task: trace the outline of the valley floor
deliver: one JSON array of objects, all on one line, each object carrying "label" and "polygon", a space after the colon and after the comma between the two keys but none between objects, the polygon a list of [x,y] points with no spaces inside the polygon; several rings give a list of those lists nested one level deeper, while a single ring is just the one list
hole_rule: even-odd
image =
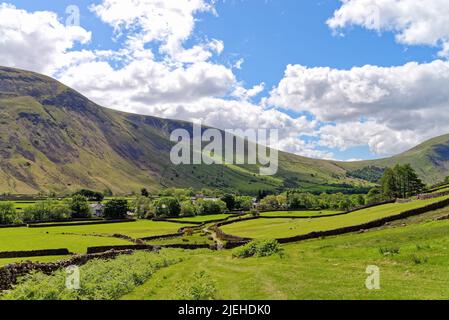
[{"label": "valley floor", "polygon": [[[448,207],[390,223],[380,228],[367,231],[283,245],[284,254],[261,258],[236,259],[232,255],[232,250],[213,251],[204,249],[198,250],[162,249],[160,254],[137,252],[134,257],[122,257],[109,261],[93,261],[81,267],[81,283],[90,294],[79,298],[158,300],[163,299],[186,299],[195,298],[188,295],[200,288],[209,292],[207,298],[232,300],[263,299],[449,299],[449,220],[445,220],[449,215]],[[7,250],[31,248],[60,247],[61,241],[74,252],[83,252],[88,245],[127,243],[120,239],[98,237],[97,234],[109,235],[116,232],[135,238],[145,236],[174,233],[179,227],[186,226],[184,221],[179,223],[139,221],[112,225],[70,226],[32,229],[26,228],[15,228],[0,230],[0,248]],[[62,270],[54,276],[37,275],[2,297],[6,299],[30,298],[60,299],[75,297],[64,288],[65,274]],[[332,217],[321,217],[314,220],[319,231],[324,226],[337,227],[349,221],[357,223],[399,213],[405,210],[440,200],[440,199],[388,205],[362,210],[355,214]],[[246,224],[260,224],[264,227],[257,231],[274,230],[279,226],[276,219],[260,219],[230,224],[226,230],[239,235],[257,230],[246,228]],[[173,243],[210,243],[203,229],[192,235],[174,239],[154,240],[155,244]],[[367,290],[366,283],[368,266],[377,266],[380,271],[380,290]],[[310,224],[309,219],[286,219],[281,231],[288,233],[299,232],[296,227],[302,229],[301,224]],[[284,213],[269,213],[274,217],[287,214],[310,216],[310,212]],[[62,256],[33,258],[42,262],[60,260]],[[1,265],[25,259],[0,259]],[[300,224],[294,228],[286,222]]]},{"label": "valley floor", "polygon": [[[449,221],[438,221],[414,223],[412,218],[412,224],[405,227],[395,227],[358,234],[353,234],[287,245],[284,246],[285,255],[262,258],[234,259],[229,251],[215,252],[205,251],[189,253],[179,251],[185,260],[179,263],[158,271],[150,280],[127,295],[122,299],[178,299],[176,288],[181,284],[193,282],[193,272],[201,270],[205,271],[215,283],[217,290],[217,299],[407,299],[449,299],[449,225]],[[368,290],[365,285],[367,276],[366,269],[370,264],[380,267],[381,290]]]}]

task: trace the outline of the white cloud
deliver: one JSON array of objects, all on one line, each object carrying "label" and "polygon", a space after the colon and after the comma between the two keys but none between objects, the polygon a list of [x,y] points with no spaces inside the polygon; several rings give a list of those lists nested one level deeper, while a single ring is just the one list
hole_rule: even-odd
[{"label": "white cloud", "polygon": [[[183,44],[191,35],[194,29],[195,23],[195,14],[201,12],[214,12],[213,3],[206,0],[103,0],[100,4],[91,6],[91,10],[95,12],[104,22],[110,24],[115,30],[117,34],[126,34],[129,40],[142,44],[157,41],[162,41],[160,51],[174,58],[183,51]],[[222,50],[215,39],[210,44],[216,52]]]},{"label": "white cloud", "polygon": [[449,8],[447,0],[341,0],[342,5],[334,14],[332,18],[328,20],[328,25],[335,30],[340,30],[348,26],[355,25],[380,32],[385,31],[390,31],[395,33],[397,42],[408,45],[422,45],[441,46],[442,48],[440,55],[447,56],[447,47],[449,44]]},{"label": "white cloud", "polygon": [[396,131],[389,128],[385,124],[380,124],[374,121],[356,122],[343,123],[335,125],[327,125],[319,129],[319,136],[320,138],[319,145],[331,148],[335,148],[343,151],[353,147],[363,146],[367,145],[373,154],[396,154],[408,149],[418,144],[422,138],[418,133],[413,130]]},{"label": "white cloud", "polygon": [[[402,151],[413,142],[417,142],[418,136],[421,140],[449,132],[449,90],[449,62],[437,60],[426,64],[410,63],[398,67],[384,68],[372,66],[359,67],[348,70],[341,70],[329,68],[309,68],[298,65],[291,65],[287,67],[284,78],[263,103],[313,114],[321,123],[334,122],[342,125],[346,123],[355,124],[366,118],[368,124],[362,124],[368,135],[376,135],[368,139],[361,130],[352,134],[361,144],[370,142],[371,149],[377,153],[387,154],[397,151]],[[344,134],[338,130],[333,130],[335,147],[351,146],[351,134]],[[380,134],[379,125],[373,127],[373,123],[381,124],[391,135]],[[412,129],[416,136],[412,139],[405,133]],[[376,144],[372,142],[382,136],[385,142]],[[355,129],[354,125],[348,125],[347,130]]]},{"label": "white cloud", "polygon": [[69,51],[77,43],[85,44],[91,40],[91,33],[84,29],[78,26],[66,26],[60,23],[56,14],[48,11],[39,11],[31,13],[24,10],[20,10],[11,4],[2,3],[0,6],[0,64],[50,74],[62,66],[75,60],[83,54]]},{"label": "white cloud", "polygon": [[[118,40],[124,40],[121,48],[115,51],[72,50],[76,43],[85,44],[91,39],[91,33],[80,27],[66,27],[59,22],[56,14],[49,12],[28,12],[3,3],[0,7],[0,64],[38,71],[56,77],[84,94],[99,104],[119,110],[190,121],[201,120],[206,124],[224,129],[243,128],[280,128],[280,149],[310,157],[332,158],[332,153],[320,150],[324,147],[344,150],[355,146],[368,145],[374,154],[390,154],[402,151],[426,139],[449,131],[449,62],[437,60],[427,64],[411,63],[396,67],[386,68],[367,66],[343,70],[328,68],[309,68],[299,65],[289,65],[282,80],[260,104],[253,102],[265,89],[264,82],[247,89],[236,77],[232,70],[242,68],[243,58],[230,67],[212,61],[224,51],[224,43],[218,39],[193,38],[197,14],[203,12],[214,13],[214,1],[198,0],[104,0],[91,8],[101,20],[115,29]],[[444,17],[425,18],[435,13],[445,15],[446,9],[439,10],[440,1],[429,1],[428,9],[418,10],[421,1],[357,0],[346,0],[328,23],[335,31],[350,25],[361,25],[369,29],[379,31],[389,30],[397,33],[399,42],[410,44],[440,45],[442,54],[449,51],[449,38],[440,27],[446,21]],[[316,120],[304,116],[296,118],[282,112],[281,108],[310,113]],[[300,138],[305,135],[315,136],[320,141],[306,142]],[[384,3],[395,5],[398,10],[390,13]],[[408,15],[411,7],[416,13]],[[194,43],[186,47],[189,39]]]}]

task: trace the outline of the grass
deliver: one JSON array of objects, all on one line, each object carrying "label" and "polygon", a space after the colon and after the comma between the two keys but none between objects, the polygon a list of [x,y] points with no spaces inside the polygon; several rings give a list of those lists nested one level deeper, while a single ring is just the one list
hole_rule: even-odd
[{"label": "grass", "polygon": [[123,223],[100,225],[68,226],[41,228],[14,228],[0,229],[0,251],[38,250],[45,249],[68,248],[71,252],[78,253],[85,253],[87,247],[92,246],[120,245],[129,244],[131,242],[119,239],[103,237],[97,237],[92,235],[99,234],[104,235],[121,234],[136,238],[174,233],[180,228],[186,225],[164,222],[156,222],[145,220],[135,222]]},{"label": "grass", "polygon": [[[362,234],[352,234],[318,240],[314,240],[283,246],[285,253],[283,257],[275,256],[263,258],[232,259],[232,252],[224,251],[213,253],[205,250],[192,252],[176,251],[178,255],[184,258],[184,262],[159,271],[148,282],[121,298],[126,299],[179,299],[178,293],[174,290],[178,283],[193,281],[193,271],[206,270],[210,277],[215,281],[218,299],[337,299],[449,299],[449,274],[447,270],[449,259],[447,252],[449,245],[449,221],[424,223],[398,228],[387,228]],[[380,267],[381,290],[367,290],[365,286],[366,269],[370,264]],[[399,253],[392,255],[382,255],[379,248],[400,248]]]},{"label": "grass", "polygon": [[93,260],[84,265],[79,268],[79,273],[80,277],[79,282],[80,287],[79,290],[71,290],[66,288],[66,283],[67,275],[64,269],[58,271],[51,276],[47,276],[42,273],[36,273],[28,275],[22,279],[22,283],[14,289],[1,296],[0,300],[110,300],[116,299],[126,293],[130,292],[137,286],[142,284],[147,280],[159,269],[164,268],[172,264],[179,262],[179,258],[170,256],[163,253],[159,254],[147,252],[137,252],[131,255],[122,255],[113,260]]},{"label": "grass", "polygon": [[272,217],[281,216],[303,217],[319,216],[324,215],[329,215],[341,213],[341,211],[340,211],[321,210],[323,211],[280,211],[266,212],[259,214],[262,216]]},{"label": "grass", "polygon": [[191,235],[185,235],[181,237],[170,238],[166,239],[160,239],[149,241],[146,242],[149,244],[155,245],[174,244],[209,244],[209,245],[213,244],[213,241],[209,239],[209,235],[205,234],[201,231],[198,231]]},{"label": "grass", "polygon": [[[0,230],[0,251],[20,251],[39,250],[50,249],[67,248],[74,253],[85,253],[87,248],[91,246],[125,245],[130,243],[127,241],[119,239],[90,236],[74,235],[65,235],[54,232],[48,232],[44,229],[36,228],[13,228]],[[0,259],[0,264],[2,260]]]},{"label": "grass", "polygon": [[395,203],[378,206],[335,217],[325,217],[318,219],[301,220],[287,219],[260,219],[242,222],[224,226],[221,229],[226,233],[233,235],[257,239],[270,238],[280,238],[289,237],[311,233],[311,232],[331,230],[354,225],[358,225],[400,213],[404,211],[425,206],[438,201],[448,198],[448,196],[439,198],[426,200],[415,200],[409,203],[401,204]]},{"label": "grass", "polygon": [[43,257],[38,257],[20,258],[16,258],[0,259],[0,267],[3,266],[14,263],[19,263],[27,261],[38,262],[45,263],[50,262],[54,262],[62,260],[69,257],[70,256],[45,256]]},{"label": "grass", "polygon": [[212,215],[200,216],[190,217],[180,218],[170,219],[173,220],[183,222],[183,221],[194,222],[201,222],[218,220],[225,219],[232,216],[231,214],[218,214],[216,215]]}]

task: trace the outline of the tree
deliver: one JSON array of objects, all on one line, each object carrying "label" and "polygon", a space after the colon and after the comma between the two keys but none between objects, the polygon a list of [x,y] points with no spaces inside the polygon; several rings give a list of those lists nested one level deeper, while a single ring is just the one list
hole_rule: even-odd
[{"label": "tree", "polygon": [[253,198],[248,196],[237,196],[236,199],[235,209],[239,210],[248,211],[252,208],[253,202]]},{"label": "tree", "polygon": [[388,199],[399,198],[406,198],[417,194],[421,192],[425,186],[416,173],[410,164],[401,165],[397,164],[394,168],[387,168],[384,173],[383,177],[381,179],[381,187],[383,196]]},{"label": "tree", "polygon": [[95,201],[99,202],[103,201],[104,197],[104,196],[102,193],[86,189],[82,189],[80,190],[73,195],[80,195],[85,197],[86,198],[90,201]]},{"label": "tree", "polygon": [[397,169],[394,170],[390,168],[387,168],[384,173],[381,179],[381,183],[382,191],[384,197],[390,199],[396,198],[399,194],[399,177]]},{"label": "tree", "polygon": [[186,200],[186,201],[181,202],[181,216],[184,217],[192,217],[196,215],[197,213],[195,205],[190,200]]},{"label": "tree", "polygon": [[177,217],[179,216],[181,211],[181,207],[179,202],[177,198],[173,197],[163,197],[154,201],[154,203],[155,213],[156,217]]},{"label": "tree", "polygon": [[210,200],[198,200],[197,203],[197,208],[198,215],[206,215],[221,214],[225,212],[227,208],[226,203],[220,200],[216,201]]},{"label": "tree", "polygon": [[374,187],[376,188],[372,188],[368,193],[366,197],[366,204],[369,205],[380,203],[385,200],[384,199],[382,189],[378,187]]},{"label": "tree", "polygon": [[127,217],[128,207],[128,201],[124,199],[114,199],[109,201],[105,204],[104,213],[104,217],[108,219],[123,219]]},{"label": "tree", "polygon": [[279,208],[279,203],[277,197],[274,195],[269,195],[265,197],[260,201],[260,204],[263,209],[270,210],[274,210]]},{"label": "tree", "polygon": [[89,205],[87,198],[81,195],[76,195],[74,196],[73,196],[69,203],[69,207],[71,212],[71,217],[74,218],[89,218],[91,217],[91,213]]},{"label": "tree", "polygon": [[109,197],[113,196],[113,193],[111,189],[109,188],[105,188],[103,191],[103,195],[107,197]]},{"label": "tree", "polygon": [[18,217],[16,210],[13,203],[9,202],[0,202],[0,224],[2,225],[6,225],[20,223],[24,222]]},{"label": "tree", "polygon": [[154,215],[154,207],[152,202],[149,198],[142,196],[140,196],[135,199],[133,203],[133,207],[134,211],[140,219],[148,218],[152,218]]},{"label": "tree", "polygon": [[144,197],[149,197],[150,194],[149,193],[147,189],[146,188],[142,188],[141,191],[141,195]]},{"label": "tree", "polygon": [[231,194],[225,194],[221,199],[226,205],[228,210],[231,211],[235,209],[236,202],[235,197],[235,196]]},{"label": "tree", "polygon": [[70,217],[71,213],[70,209],[67,203],[62,203],[55,201],[49,200],[44,201],[40,201],[30,206],[24,208],[23,213],[23,218],[25,222],[51,221],[62,221],[67,219]]},{"label": "tree", "polygon": [[365,200],[366,202],[365,196],[361,194],[350,195],[350,200],[354,208],[355,207],[360,207],[365,205]]}]

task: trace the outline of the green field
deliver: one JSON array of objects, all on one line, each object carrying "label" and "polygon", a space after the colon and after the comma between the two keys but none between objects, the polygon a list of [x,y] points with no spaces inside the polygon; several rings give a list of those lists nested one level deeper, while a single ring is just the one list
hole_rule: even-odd
[{"label": "green field", "polygon": [[299,217],[310,217],[315,216],[330,215],[334,214],[343,213],[340,211],[336,211],[324,210],[318,211],[314,210],[316,211],[281,211],[265,212],[260,214],[261,216],[270,217],[282,216],[282,217],[286,216]]},{"label": "green field", "polygon": [[[448,274],[449,221],[434,220],[449,214],[449,207],[399,221],[375,230],[301,242],[282,246],[285,254],[262,258],[237,259],[232,257],[232,251],[190,250],[166,249],[162,250],[178,262],[157,270],[143,285],[139,284],[126,293],[121,299],[180,299],[195,284],[194,273],[200,271],[205,271],[212,286],[216,289],[214,299],[449,299]],[[131,244],[124,240],[108,237],[100,237],[92,235],[108,235],[120,233],[135,238],[173,233],[187,224],[142,220],[134,222],[100,225],[50,227],[42,228],[14,228],[0,229],[0,251],[28,250],[58,248],[67,248],[72,251],[82,253],[90,246]],[[448,196],[424,201],[416,200],[403,204],[389,204],[370,208],[339,216],[310,219],[260,219],[235,223],[221,227],[226,233],[260,239],[267,238],[280,238],[364,223],[449,198]],[[150,241],[151,244],[213,244],[210,236],[201,231],[195,231],[194,235]],[[379,266],[381,274],[381,290],[369,290],[365,288],[366,268],[370,265]],[[295,212],[272,212],[264,214],[279,215],[310,216],[337,213],[330,211],[299,211]],[[0,265],[27,260],[49,262],[66,258],[58,257],[0,259]],[[56,278],[49,276],[42,276],[41,280],[50,284]],[[41,291],[50,290],[51,286],[43,284],[35,287]],[[102,270],[107,270],[107,262],[101,262]],[[205,221],[217,216],[204,216]],[[61,233],[74,233],[65,236]]]},{"label": "green field", "polygon": [[[448,271],[449,259],[447,252],[449,245],[449,221],[418,224],[399,228],[391,228],[359,234],[352,234],[285,245],[285,257],[274,256],[265,258],[234,259],[229,251],[214,253],[208,251],[178,252],[184,258],[183,262],[160,271],[154,275],[152,279],[122,299],[179,299],[178,293],[174,290],[179,284],[192,282],[192,270],[204,270],[214,280],[217,290],[217,299],[406,299],[449,299],[449,275]],[[367,290],[365,286],[367,265],[377,265],[381,270],[381,290]],[[399,248],[399,255],[381,255],[380,248]]]},{"label": "green field", "polygon": [[238,236],[257,239],[270,238],[283,238],[306,234],[318,231],[327,231],[349,226],[358,225],[400,213],[404,211],[421,207],[448,198],[449,196],[439,198],[426,200],[414,200],[409,203],[401,204],[395,203],[378,206],[335,217],[326,217],[315,219],[302,220],[292,219],[260,219],[241,222],[224,226],[221,228],[225,233]]},{"label": "green field", "polygon": [[[188,225],[164,222],[156,222],[145,220],[134,222],[97,225],[73,226],[68,225],[59,227],[33,228],[27,228],[25,227],[0,229],[0,251],[8,251],[31,250],[46,249],[67,248],[71,251],[77,253],[85,253],[87,247],[92,246],[100,246],[130,244],[129,242],[124,240],[106,237],[97,237],[92,235],[104,235],[121,234],[136,238],[175,233],[182,227]],[[71,233],[64,235],[62,233]]]}]

